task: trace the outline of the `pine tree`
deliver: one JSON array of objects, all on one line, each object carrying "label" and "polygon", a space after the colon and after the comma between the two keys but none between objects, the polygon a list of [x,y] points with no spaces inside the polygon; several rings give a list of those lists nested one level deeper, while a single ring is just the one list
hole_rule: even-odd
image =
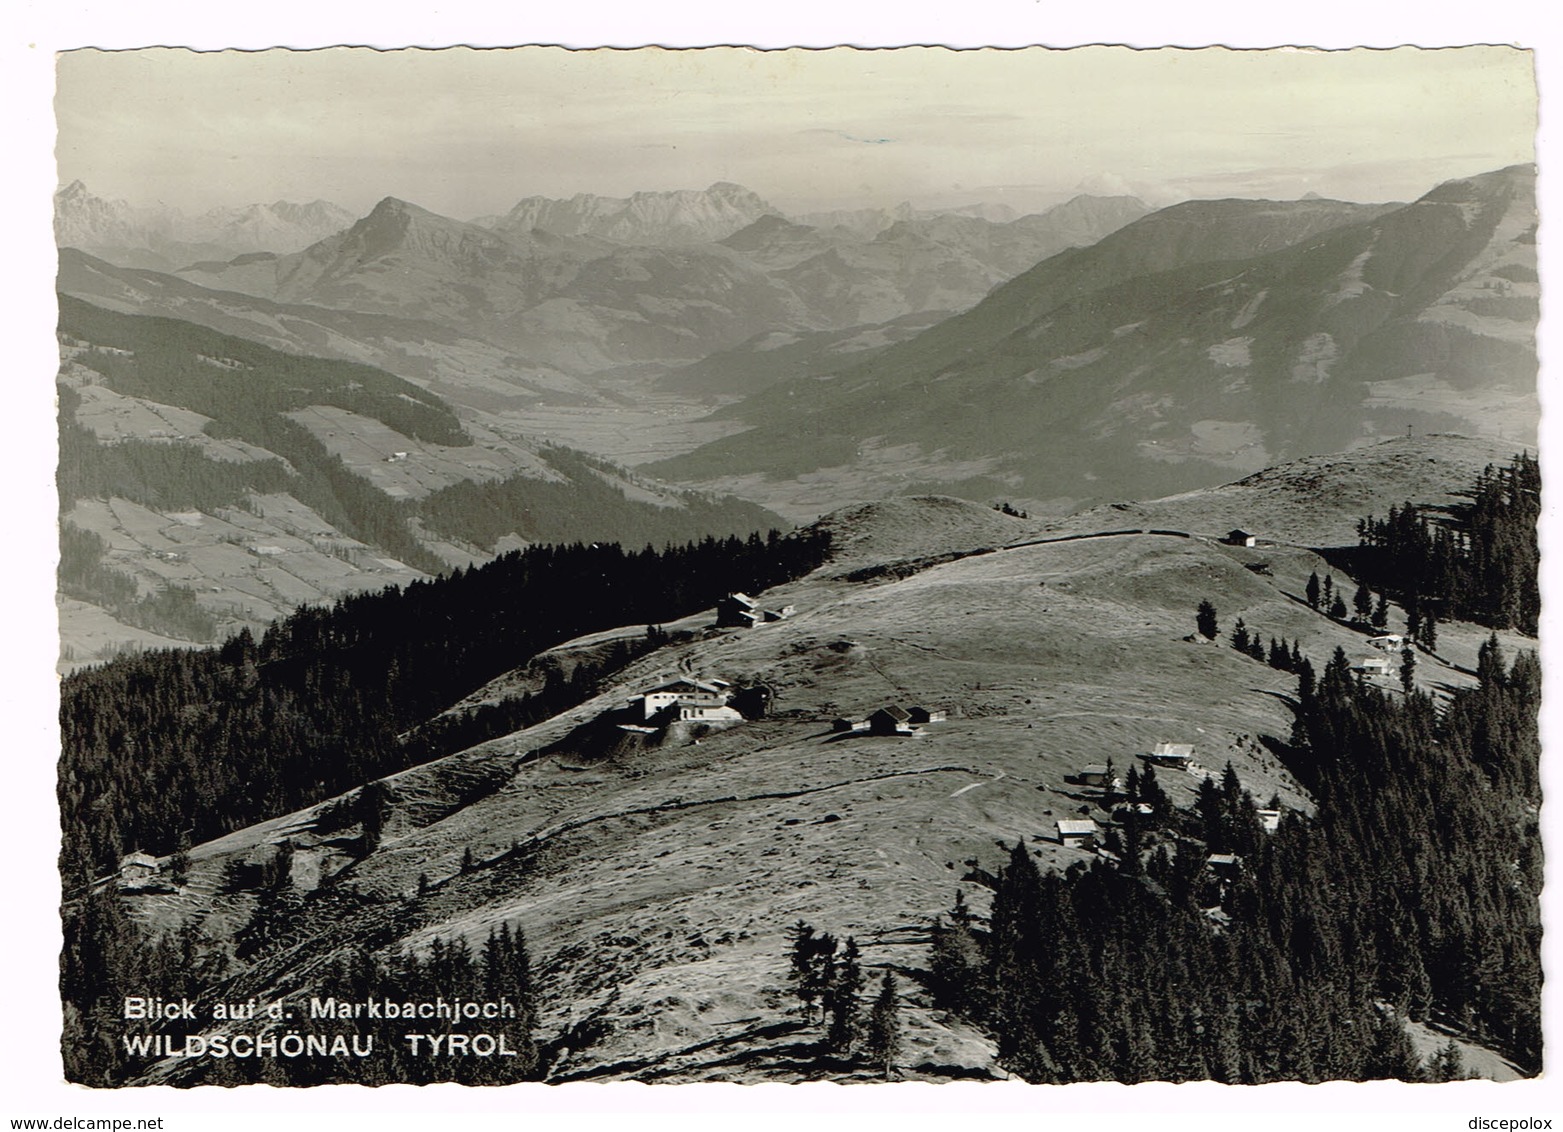
[{"label": "pine tree", "polygon": [[1247,653],[1249,646],[1249,634],[1243,619],[1239,617],[1236,621],[1230,637],[1230,642],[1233,648],[1240,652]]},{"label": "pine tree", "polygon": [[1151,807],[1150,823],[1153,827],[1165,821],[1171,810],[1170,800],[1158,782],[1154,766],[1147,764],[1139,782],[1139,796],[1141,801]]},{"label": "pine tree", "polygon": [[1413,691],[1415,684],[1416,659],[1414,651],[1408,645],[1402,649],[1399,673],[1403,691],[1409,696]]},{"label": "pine tree", "polygon": [[803,1004],[805,1025],[811,1021],[813,1000],[815,996],[814,983],[811,972],[814,952],[815,928],[800,919],[786,931],[790,944],[788,953],[789,957],[788,981],[793,985],[794,993]]},{"label": "pine tree", "polygon": [[389,788],[383,780],[376,780],[365,785],[359,793],[356,806],[357,814],[362,826],[360,854],[365,857],[378,848],[391,805]]},{"label": "pine tree", "polygon": [[176,887],[183,887],[188,883],[190,866],[190,854],[191,842],[188,830],[182,830],[179,835],[176,849],[169,860],[170,879]]},{"label": "pine tree", "polygon": [[1380,592],[1371,616],[1371,623],[1373,627],[1381,631],[1385,630],[1388,625],[1389,610],[1387,596]]},{"label": "pine tree", "polygon": [[1437,1051],[1428,1066],[1427,1071],[1428,1080],[1435,1083],[1443,1083],[1462,1080],[1466,1077],[1460,1048],[1451,1036],[1448,1042]]},{"label": "pine tree", "polygon": [[1367,621],[1371,614],[1373,607],[1373,596],[1365,584],[1359,584],[1354,594],[1353,605],[1358,620]]},{"label": "pine tree", "polygon": [[835,938],[828,934],[816,934],[813,927],[800,919],[786,932],[790,941],[788,979],[793,984],[794,992],[802,1003],[805,1025],[814,1020],[814,1004],[825,998],[832,986],[834,971],[834,958],[837,946]]},{"label": "pine tree", "polygon": [[986,1017],[986,999],[984,983],[986,957],[973,929],[975,918],[967,905],[962,890],[957,890],[954,904],[949,913],[949,926],[936,917],[931,932],[930,963],[930,989],[938,1006],[955,1011],[969,1018],[978,1019]]},{"label": "pine tree", "polygon": [[1320,604],[1321,593],[1320,580],[1316,572],[1311,572],[1306,587],[1306,600],[1311,608],[1317,610]]},{"label": "pine tree", "polygon": [[970,928],[975,920],[975,916],[969,909],[963,890],[957,889],[950,914],[951,922],[960,928]]},{"label": "pine tree", "polygon": [[901,1031],[895,974],[887,970],[884,974],[880,992],[870,1012],[864,1036],[864,1052],[876,1066],[881,1066],[885,1080],[890,1080],[901,1048]]},{"label": "pine tree", "polygon": [[1196,811],[1200,820],[1201,835],[1206,842],[1208,851],[1214,853],[1227,852],[1226,807],[1221,790],[1208,774],[1202,781],[1196,796]]},{"label": "pine tree", "polygon": [[860,965],[860,953],[854,938],[849,936],[837,964],[829,994],[830,1023],[827,1040],[830,1050],[849,1055],[861,1034],[860,1006],[858,997],[863,989],[863,978]]},{"label": "pine tree", "polygon": [[835,957],[838,943],[832,934],[824,933],[814,938],[807,988],[812,999],[820,1002],[820,1022],[825,1022],[825,1010],[833,990],[836,968]]},{"label": "pine tree", "polygon": [[1218,633],[1217,612],[1210,600],[1202,600],[1198,605],[1196,616],[1197,631],[1208,640],[1214,640]]},{"label": "pine tree", "polygon": [[1340,594],[1336,592],[1329,606],[1328,615],[1333,619],[1339,621],[1344,621],[1348,614],[1348,610],[1344,600]]},{"label": "pine tree", "polygon": [[1124,814],[1124,828],[1120,869],[1125,876],[1138,876],[1143,872],[1141,857],[1144,850],[1144,840],[1141,816],[1133,806]]}]

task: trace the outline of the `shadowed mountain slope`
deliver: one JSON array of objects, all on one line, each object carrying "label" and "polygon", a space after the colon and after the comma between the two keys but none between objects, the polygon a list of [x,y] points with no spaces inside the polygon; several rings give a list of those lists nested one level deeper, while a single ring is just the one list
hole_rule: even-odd
[{"label": "shadowed mountain slope", "polygon": [[822,469],[849,480],[865,450],[894,446],[951,464],[985,458],[987,470],[964,480],[924,479],[965,494],[1043,499],[1127,496],[1209,483],[1295,456],[1339,449],[1415,427],[1502,436],[1519,446],[1533,436],[1536,415],[1534,329],[1536,315],[1534,170],[1517,167],[1446,185],[1406,206],[1359,206],[1328,202],[1197,202],[1156,213],[1085,249],[1063,252],[1005,285],[976,307],[825,381],[786,381],[722,412],[756,426],[654,467],[658,474],[697,482],[758,472],[779,480]]}]

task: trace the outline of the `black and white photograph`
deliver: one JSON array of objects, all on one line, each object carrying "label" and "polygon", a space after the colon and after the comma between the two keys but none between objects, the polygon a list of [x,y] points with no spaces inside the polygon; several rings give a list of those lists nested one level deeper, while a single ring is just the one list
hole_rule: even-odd
[{"label": "black and white photograph", "polygon": [[29,659],[58,686],[51,791],[29,816],[58,964],[26,972],[59,1008],[32,1032],[70,1098],[234,1105],[406,1095],[405,1085],[563,1106],[629,1082],[671,1105],[709,1085],[835,1085],[862,1107],[919,1092],[1046,1112],[1058,1086],[1194,1087],[1207,1109],[1275,1087],[1368,1082],[1426,1110],[1532,1119],[1550,1052],[1543,998],[1542,423],[1537,53],[1521,43],[1370,47],[1082,46],[577,49],[540,43],[194,49],[165,38],[132,47],[73,46],[53,58],[50,318],[58,348],[46,478],[55,641]]}]

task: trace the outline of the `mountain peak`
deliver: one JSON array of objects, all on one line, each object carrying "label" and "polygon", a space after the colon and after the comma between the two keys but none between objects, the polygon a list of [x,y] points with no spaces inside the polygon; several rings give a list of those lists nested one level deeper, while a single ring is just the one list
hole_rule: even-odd
[{"label": "mountain peak", "polygon": [[1521,188],[1533,192],[1537,166],[1531,164],[1518,164],[1469,177],[1446,180],[1419,199],[1423,202],[1447,203],[1470,202],[1489,199],[1498,194]]},{"label": "mountain peak", "polygon": [[497,228],[511,233],[538,230],[560,236],[590,236],[630,245],[705,243],[722,240],[764,216],[778,211],[749,189],[729,182],[718,182],[703,190],[643,191],[622,199],[578,193],[567,201],[539,196],[525,197],[512,208]]},{"label": "mountain peak", "polygon": [[377,214],[394,215],[403,214],[415,208],[406,201],[392,196],[387,196],[376,204],[369,214],[371,217]]}]

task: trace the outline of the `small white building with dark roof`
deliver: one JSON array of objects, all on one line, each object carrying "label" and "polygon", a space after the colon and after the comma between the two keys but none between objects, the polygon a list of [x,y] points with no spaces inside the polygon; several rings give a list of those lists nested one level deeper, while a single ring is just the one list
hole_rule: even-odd
[{"label": "small white building with dark roof", "polygon": [[631,703],[640,703],[642,719],[648,719],[675,705],[715,708],[727,706],[727,685],[720,681],[706,681],[682,677],[643,691]]}]

